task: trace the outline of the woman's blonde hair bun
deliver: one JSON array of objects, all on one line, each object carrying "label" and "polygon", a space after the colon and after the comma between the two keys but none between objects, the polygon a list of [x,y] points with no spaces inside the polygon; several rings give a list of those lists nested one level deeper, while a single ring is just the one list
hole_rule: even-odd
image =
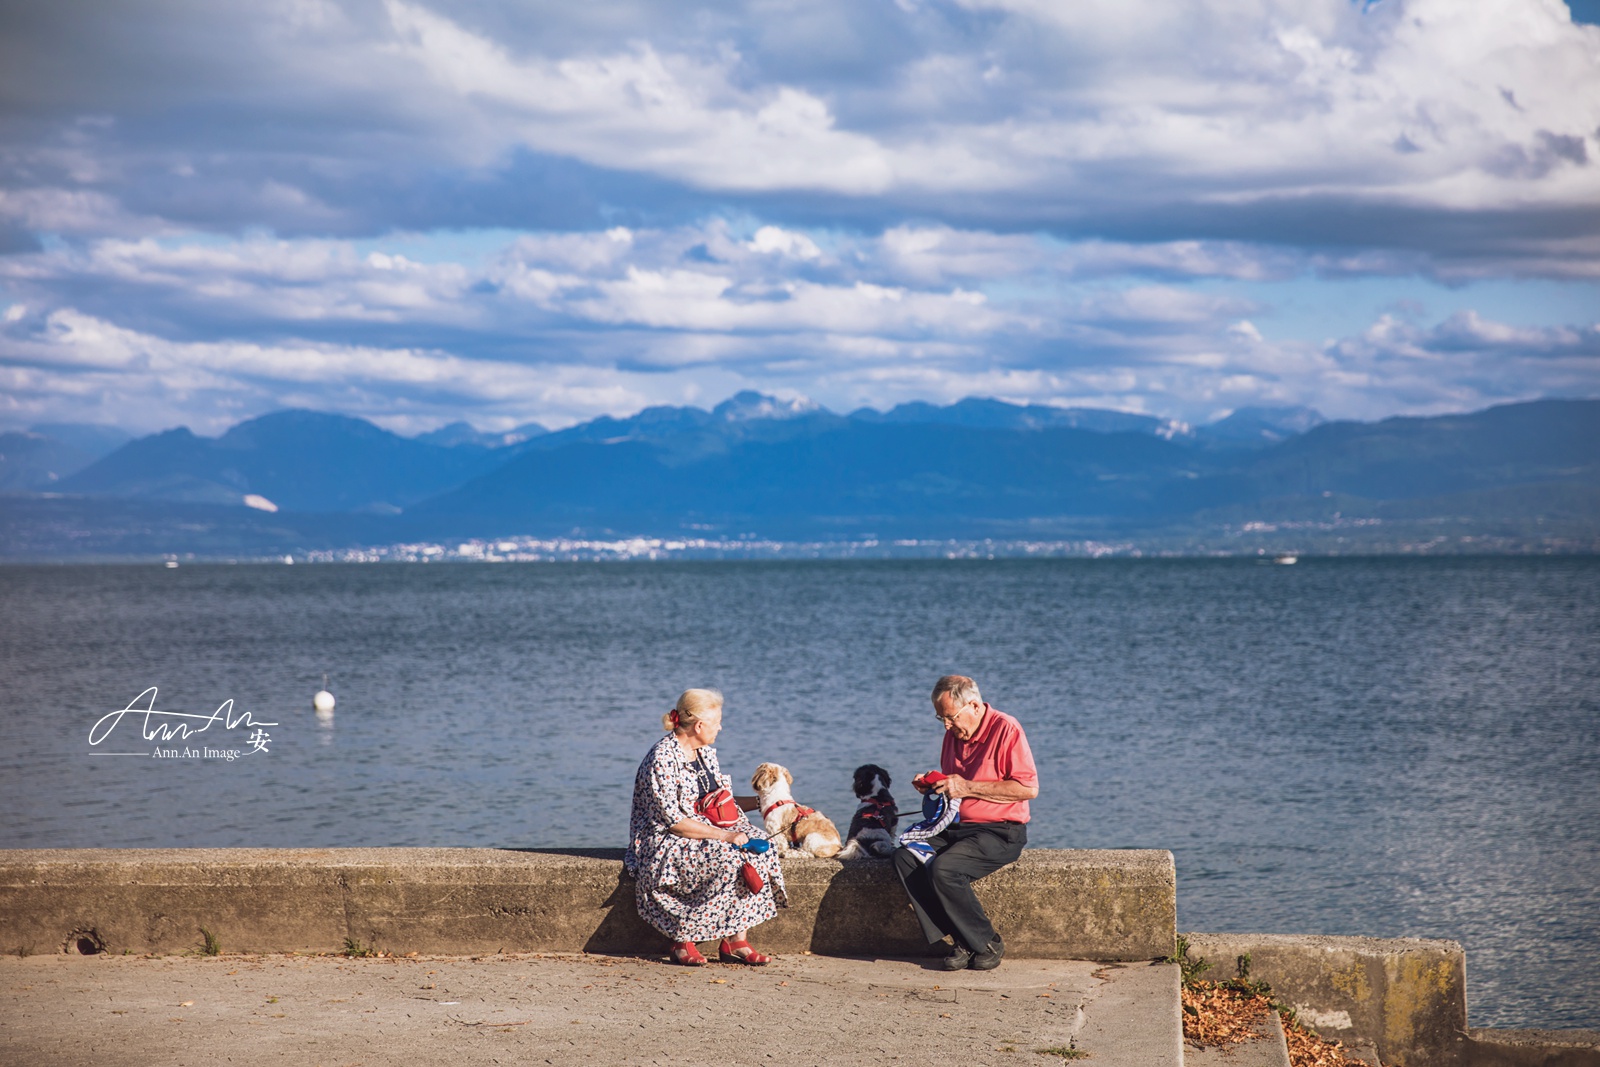
[{"label": "woman's blonde hair bun", "polygon": [[713,688],[691,688],[684,691],[678,698],[674,708],[662,717],[663,727],[670,731],[678,727],[690,728],[700,719],[721,711],[724,699],[720,691]]}]

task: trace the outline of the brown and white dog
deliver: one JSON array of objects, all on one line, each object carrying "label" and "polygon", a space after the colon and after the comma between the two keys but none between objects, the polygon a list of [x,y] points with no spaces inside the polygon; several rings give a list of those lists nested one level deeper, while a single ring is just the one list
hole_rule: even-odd
[{"label": "brown and white dog", "polygon": [[814,809],[797,804],[790,792],[793,776],[784,766],[768,762],[758,766],[750,782],[758,794],[764,827],[779,850],[789,850],[820,858],[833,857],[842,847],[839,831],[832,822]]}]

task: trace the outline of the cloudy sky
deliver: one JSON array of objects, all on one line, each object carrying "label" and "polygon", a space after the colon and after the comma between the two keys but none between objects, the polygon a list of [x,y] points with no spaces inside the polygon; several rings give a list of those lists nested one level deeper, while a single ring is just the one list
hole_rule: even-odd
[{"label": "cloudy sky", "polygon": [[61,420],[211,432],[286,405],[346,412],[410,433],[460,418],[497,430],[534,418],[552,426],[659,403],[713,404],[742,387],[812,398],[836,410],[974,395],[1111,408],[1203,421],[1245,404],[1309,404],[1336,418],[1469,410],[1512,399],[1600,393],[1600,0],[1144,0],[787,0],[564,3],[494,0],[116,0],[0,2],[0,429]]}]

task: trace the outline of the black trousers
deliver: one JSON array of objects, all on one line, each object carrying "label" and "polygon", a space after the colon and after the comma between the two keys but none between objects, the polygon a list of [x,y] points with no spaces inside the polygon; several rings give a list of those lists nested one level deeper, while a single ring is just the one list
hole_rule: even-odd
[{"label": "black trousers", "polygon": [[970,950],[981,951],[998,937],[972,888],[972,882],[1018,859],[1027,840],[1025,823],[957,823],[928,841],[938,854],[925,865],[904,847],[894,853],[895,867],[913,903],[924,933],[930,944],[950,934]]}]

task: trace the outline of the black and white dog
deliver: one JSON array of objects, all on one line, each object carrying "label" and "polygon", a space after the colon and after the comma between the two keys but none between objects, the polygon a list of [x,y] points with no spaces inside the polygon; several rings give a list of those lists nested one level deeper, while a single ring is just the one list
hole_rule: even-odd
[{"label": "black and white dog", "polygon": [[898,819],[895,801],[887,789],[892,781],[888,771],[873,764],[859,766],[854,772],[853,791],[860,803],[850,822],[845,848],[837,855],[840,860],[858,857],[864,854],[882,857],[890,855],[895,849],[895,835]]}]

